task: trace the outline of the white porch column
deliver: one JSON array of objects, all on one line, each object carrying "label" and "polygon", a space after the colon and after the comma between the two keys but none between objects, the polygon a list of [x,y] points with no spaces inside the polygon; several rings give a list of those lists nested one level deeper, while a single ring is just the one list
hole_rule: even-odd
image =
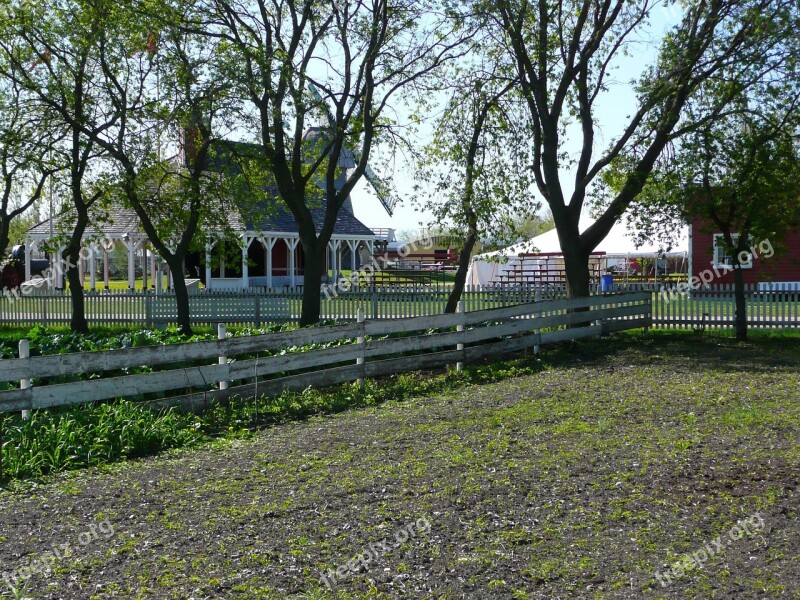
[{"label": "white porch column", "polygon": [[96,256],[94,247],[92,246],[89,250],[89,261],[90,281],[91,291],[96,291]]},{"label": "white porch column", "polygon": [[[336,282],[338,278],[337,275],[337,254],[336,250],[337,242],[331,240],[328,244],[328,264],[325,266],[330,268],[331,274],[331,281]],[[326,269],[326,275],[327,273],[327,267]]]},{"label": "white porch column", "polygon": [[273,258],[272,253],[278,238],[271,237],[261,238],[261,241],[264,246],[266,254],[266,266],[267,288],[271,290],[273,287]]},{"label": "white porch column", "polygon": [[24,243],[25,259],[25,281],[31,281],[31,258],[32,250],[33,246],[30,239],[26,239]]},{"label": "white porch column", "polygon": [[296,250],[299,244],[299,239],[292,238],[286,240],[289,251],[289,272],[290,288],[296,288]]},{"label": "white porch column", "polygon": [[85,277],[85,262],[82,256],[83,252],[82,253],[83,247],[82,247],[79,252],[78,266],[79,278],[82,287],[84,285]]},{"label": "white porch column", "polygon": [[347,243],[349,249],[351,253],[351,276],[357,269],[357,259],[356,252],[359,244],[359,240],[348,240]]},{"label": "white porch column", "polygon": [[128,286],[131,291],[135,289],[135,257],[134,248],[131,242],[127,244],[128,250],[128,260],[127,264],[128,268]]},{"label": "white porch column", "polygon": [[151,249],[150,259],[150,263],[151,281],[152,282],[151,286],[154,290],[161,285],[157,285],[157,280],[156,257],[155,252]]},{"label": "white porch column", "polygon": [[143,247],[143,240],[135,240],[131,238],[126,239],[123,237],[122,242],[128,251],[128,282],[129,290],[131,291],[135,290],[135,267],[137,255],[137,251],[141,244]]},{"label": "white porch column", "polygon": [[243,234],[242,260],[242,276],[243,288],[249,288],[249,268],[247,263],[248,261],[248,253],[249,247],[252,242],[254,238]]},{"label": "white porch column", "polygon": [[104,249],[103,252],[103,259],[104,263],[103,267],[104,271],[104,289],[109,291],[110,287],[110,261],[109,252]]},{"label": "white porch column", "polygon": [[148,254],[147,245],[147,240],[143,241],[141,246],[142,254],[142,278],[143,286],[142,288],[143,292],[146,292],[148,288],[148,269],[147,252]]}]

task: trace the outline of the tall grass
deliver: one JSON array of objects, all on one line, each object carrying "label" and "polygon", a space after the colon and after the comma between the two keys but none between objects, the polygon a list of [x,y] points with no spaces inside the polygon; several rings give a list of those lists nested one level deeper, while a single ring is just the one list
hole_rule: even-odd
[{"label": "tall grass", "polygon": [[199,422],[191,415],[183,414],[170,410],[155,412],[129,401],[121,400],[109,403],[82,405],[68,408],[33,411],[29,420],[23,420],[18,416],[4,416],[0,422],[2,432],[3,478],[37,478],[49,473],[109,463],[120,459],[141,456],[172,448],[195,444],[207,438]]},{"label": "tall grass", "polygon": [[353,383],[322,390],[308,388],[301,392],[286,392],[276,397],[236,399],[225,405],[217,405],[200,415],[182,413],[172,409],[155,412],[139,403],[123,400],[33,411],[29,420],[22,420],[18,414],[0,416],[2,471],[0,479],[37,479],[52,473],[106,464],[126,459],[154,454],[171,448],[190,447],[219,438],[247,437],[263,426],[397,400],[437,393],[472,383],[483,383],[533,371],[535,367],[523,360],[471,366],[461,373],[452,372],[436,375],[415,373],[398,375],[378,381],[366,380],[363,385]]}]

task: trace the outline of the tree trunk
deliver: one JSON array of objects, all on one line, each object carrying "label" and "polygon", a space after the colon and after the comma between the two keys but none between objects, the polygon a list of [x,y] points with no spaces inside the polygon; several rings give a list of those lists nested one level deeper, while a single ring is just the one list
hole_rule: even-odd
[{"label": "tree trunk", "polygon": [[459,255],[458,266],[455,277],[453,288],[448,298],[445,313],[455,313],[463,292],[472,252],[474,248],[477,238],[477,231],[471,228],[466,237],[464,245]]},{"label": "tree trunk", "polygon": [[[574,245],[566,244],[562,244],[562,248],[568,248],[568,250],[563,252],[565,264],[565,273],[567,281],[567,296],[570,298],[585,298],[590,296],[590,275],[588,263],[589,258],[589,254],[580,250],[576,250],[578,243]],[[570,327],[575,328],[589,327],[592,323],[589,321],[574,322]],[[571,312],[577,313],[588,312],[588,307],[571,309]]]},{"label": "tree trunk", "polygon": [[171,255],[165,259],[171,272],[175,294],[177,313],[177,323],[182,334],[186,336],[193,336],[189,299],[183,266],[183,256]]},{"label": "tree trunk", "polygon": [[[7,216],[0,219],[0,259],[2,259],[6,254],[9,242],[9,238],[10,220]],[[26,247],[26,251],[28,250]]]},{"label": "tree trunk", "polygon": [[318,323],[320,319],[321,307],[321,295],[322,275],[326,265],[327,244],[308,244],[303,240],[303,246],[305,259],[304,268],[304,283],[300,325],[302,327]]},{"label": "tree trunk", "polygon": [[745,294],[743,273],[738,261],[735,261],[734,276],[734,291],[736,311],[735,314],[735,325],[736,339],[742,341],[747,340],[747,317],[746,298]]},{"label": "tree trunk", "polygon": [[80,214],[78,220],[72,233],[69,244],[62,254],[62,267],[65,271],[69,285],[72,307],[70,326],[72,331],[84,334],[88,334],[88,323],[85,316],[84,291],[78,266],[80,259],[80,253],[82,237],[85,230],[87,219]]},{"label": "tree trunk", "polygon": [[567,283],[567,295],[571,298],[588,297],[590,293],[589,253],[586,253],[579,250],[569,249],[565,249],[563,253],[565,264],[565,272]]}]

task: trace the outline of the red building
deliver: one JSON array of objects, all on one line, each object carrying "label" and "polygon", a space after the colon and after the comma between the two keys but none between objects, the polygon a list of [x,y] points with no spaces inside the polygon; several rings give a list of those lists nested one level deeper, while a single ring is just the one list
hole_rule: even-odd
[{"label": "red building", "polygon": [[[747,255],[740,256],[745,284],[762,284],[765,288],[771,283],[788,282],[800,285],[800,231],[793,231],[782,240],[758,239],[752,240]],[[724,247],[722,234],[714,224],[701,218],[696,218],[690,225],[690,277],[699,277],[703,283],[722,284],[733,284],[732,258]]]}]

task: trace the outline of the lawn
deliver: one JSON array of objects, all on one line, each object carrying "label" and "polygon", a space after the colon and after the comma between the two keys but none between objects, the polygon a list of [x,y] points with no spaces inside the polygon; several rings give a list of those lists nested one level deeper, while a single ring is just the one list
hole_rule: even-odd
[{"label": "lawn", "polygon": [[[38,598],[636,598],[800,598],[800,522],[797,483],[800,478],[800,341],[795,337],[758,337],[744,345],[725,337],[655,334],[649,337],[629,335],[553,350],[519,364],[517,374],[492,383],[472,384],[497,367],[477,367],[448,391],[277,425],[194,448],[15,487],[0,496],[0,570],[33,569],[25,595]],[[37,558],[54,565],[47,577]],[[401,379],[412,393],[414,378]]]}]

